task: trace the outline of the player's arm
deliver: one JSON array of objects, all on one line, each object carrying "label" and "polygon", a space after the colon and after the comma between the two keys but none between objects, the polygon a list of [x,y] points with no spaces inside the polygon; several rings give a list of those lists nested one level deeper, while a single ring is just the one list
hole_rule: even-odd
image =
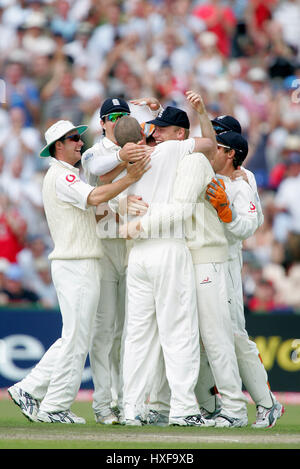
[{"label": "player's arm", "polygon": [[152,204],[146,214],[136,221],[131,221],[127,226],[123,226],[120,230],[120,235],[124,237],[131,238],[137,237],[142,234],[142,236],[151,236],[151,231],[157,233],[165,226],[171,227],[184,222],[191,217],[197,201],[199,194],[205,189],[203,163],[201,160],[206,158],[202,155],[193,154],[187,156],[182,159],[178,166],[177,173],[174,186],[172,203],[158,204]]},{"label": "player's arm", "polygon": [[143,97],[145,98],[140,98],[129,101],[133,104],[142,106],[146,105],[152,113],[155,118],[159,113],[163,111],[163,108],[160,103],[158,99],[154,97]]},{"label": "player's arm", "polygon": [[121,165],[120,172],[124,169],[125,164],[128,162],[135,162],[146,156],[149,152],[149,147],[145,145],[140,145],[133,143],[126,143],[123,148],[111,153],[105,153],[101,154],[98,150],[93,152],[88,150],[83,154],[82,159],[82,164],[85,170],[90,173],[97,176],[103,176],[116,168]]},{"label": "player's arm", "polygon": [[186,94],[187,99],[191,105],[199,115],[200,124],[202,135],[203,142],[202,143],[202,147],[196,151],[202,152],[208,159],[211,163],[214,158],[217,151],[217,146],[216,135],[207,112],[201,95],[193,91],[187,91]]},{"label": "player's arm", "polygon": [[126,170],[126,163],[124,162],[125,163],[120,163],[117,167],[106,173],[100,176],[99,175],[100,181],[104,184],[108,184],[110,183],[122,173],[125,168]]},{"label": "player's arm", "polygon": [[149,163],[151,158],[145,157],[139,161],[133,164],[128,164],[127,169],[127,173],[121,178],[115,182],[94,188],[90,193],[87,199],[87,203],[92,206],[96,206],[111,199],[112,199],[125,190],[132,184],[141,178],[144,173],[150,169]]},{"label": "player's arm", "polygon": [[242,240],[246,239],[253,235],[258,226],[257,210],[254,202],[255,198],[253,192],[248,184],[244,182],[242,182],[240,191],[239,189],[232,200],[226,192],[223,180],[215,178],[208,186],[206,192],[206,198],[216,210],[220,219],[224,224],[224,229],[232,236],[237,239]]},{"label": "player's arm", "polygon": [[244,191],[239,191],[235,198],[234,197],[233,205],[237,215],[235,219],[230,223],[225,223],[224,226],[225,231],[227,231],[237,239],[244,240],[250,237],[254,234],[258,227],[258,219],[257,212],[254,195],[252,191],[242,190]]}]

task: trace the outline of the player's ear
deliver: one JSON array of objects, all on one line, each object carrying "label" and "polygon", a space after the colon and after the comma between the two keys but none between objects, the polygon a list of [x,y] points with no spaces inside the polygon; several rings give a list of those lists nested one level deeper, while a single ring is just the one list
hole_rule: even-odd
[{"label": "player's ear", "polygon": [[185,139],[185,129],[181,127],[180,126],[177,130],[177,134],[179,139],[181,140]]},{"label": "player's ear", "polygon": [[235,156],[235,150],[232,149],[228,151],[227,155],[228,159],[233,160]]}]

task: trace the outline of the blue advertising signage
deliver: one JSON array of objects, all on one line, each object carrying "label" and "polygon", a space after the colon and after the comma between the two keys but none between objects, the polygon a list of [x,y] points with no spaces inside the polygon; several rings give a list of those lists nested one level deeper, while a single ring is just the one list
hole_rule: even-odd
[{"label": "blue advertising signage", "polygon": [[[61,335],[62,324],[60,312],[56,310],[31,309],[10,309],[0,308],[0,388],[4,388],[8,387],[22,379],[28,374],[32,367],[36,365],[48,349]],[[93,389],[93,384],[91,378],[91,373],[88,360],[84,371],[81,385],[81,389]]]},{"label": "blue advertising signage", "polygon": [[[62,322],[60,312],[56,310],[30,309],[21,309],[0,308],[0,388],[6,388],[17,382],[27,375],[31,368],[36,365],[48,349],[61,335]],[[300,392],[300,315],[294,314],[246,314],[246,326],[250,337],[255,341],[268,374],[269,381],[274,392]],[[94,389],[88,359],[87,360],[81,383],[81,389]]]}]

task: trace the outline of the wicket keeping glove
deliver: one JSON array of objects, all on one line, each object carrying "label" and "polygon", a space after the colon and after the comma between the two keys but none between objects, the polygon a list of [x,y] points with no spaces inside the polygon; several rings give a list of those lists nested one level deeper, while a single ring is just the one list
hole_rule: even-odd
[{"label": "wicket keeping glove", "polygon": [[236,218],[236,213],[234,209],[231,205],[225,190],[225,185],[222,179],[213,179],[210,184],[208,184],[206,191],[205,197],[216,210],[221,221],[225,223],[229,223]]}]

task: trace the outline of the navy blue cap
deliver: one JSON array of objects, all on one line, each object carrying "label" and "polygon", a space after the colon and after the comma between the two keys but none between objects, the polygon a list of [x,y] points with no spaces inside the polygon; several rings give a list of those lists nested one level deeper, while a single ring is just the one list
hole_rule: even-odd
[{"label": "navy blue cap", "polygon": [[236,132],[238,133],[242,133],[241,125],[240,124],[237,119],[229,115],[221,115],[223,116],[219,116],[212,120],[211,121],[216,133],[218,133],[231,130]]},{"label": "navy blue cap", "polygon": [[170,106],[167,106],[156,118],[152,120],[147,122],[155,125],[160,127],[175,126],[181,127],[186,129],[190,129],[190,124],[188,116],[186,112],[178,108]]},{"label": "navy blue cap", "polygon": [[232,131],[227,131],[216,135],[216,139],[218,143],[222,144],[229,147],[230,148],[235,150],[239,155],[240,156],[245,158],[247,156],[248,152],[248,143],[247,141],[240,133]]},{"label": "navy blue cap", "polygon": [[121,98],[107,98],[103,103],[100,110],[100,117],[101,119],[105,116],[111,113],[118,112],[126,112],[130,115],[130,110],[129,106],[125,100]]}]

